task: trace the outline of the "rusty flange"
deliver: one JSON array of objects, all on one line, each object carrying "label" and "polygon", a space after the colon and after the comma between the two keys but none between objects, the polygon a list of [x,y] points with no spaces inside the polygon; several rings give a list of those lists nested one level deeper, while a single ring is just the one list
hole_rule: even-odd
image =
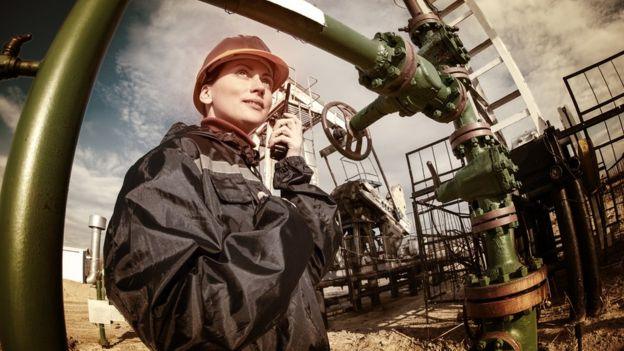
[{"label": "rusty flange", "polygon": [[513,205],[506,207],[490,211],[480,216],[471,219],[472,229],[473,233],[477,233],[512,223],[518,220],[517,217],[515,208]]},{"label": "rusty flange", "polygon": [[409,30],[410,32],[426,23],[441,23],[440,17],[433,13],[421,13],[421,14],[417,16],[410,19],[409,18],[408,24]]},{"label": "rusty flange", "polygon": [[518,295],[493,301],[482,302],[474,301],[465,301],[466,316],[471,319],[490,318],[494,318],[512,315],[524,311],[528,310],[544,301],[549,295],[548,285],[544,283],[535,289],[527,291]]},{"label": "rusty flange", "polygon": [[466,89],[463,84],[459,83],[458,84],[459,100],[457,103],[455,110],[451,113],[449,117],[446,117],[443,119],[440,120],[444,122],[449,122],[454,121],[460,117],[464,111],[466,107],[468,100],[468,93]]},{"label": "rusty flange", "polygon": [[410,83],[414,74],[419,63],[414,53],[414,49],[411,44],[406,42],[405,45],[405,60],[404,64],[401,69],[399,76],[395,79],[385,88],[380,92],[383,94],[391,95],[399,93]]},{"label": "rusty flange", "polygon": [[[493,135],[489,124],[481,122],[468,124],[456,130],[449,138],[451,145],[452,149],[454,149],[459,145],[468,140],[475,137],[488,135],[491,136]],[[460,87],[464,87],[461,84]]]},{"label": "rusty flange", "polygon": [[519,278],[505,283],[495,284],[487,286],[465,287],[464,292],[466,300],[481,300],[490,299],[508,296],[527,290],[545,281],[547,277],[547,266],[543,266],[538,270],[533,272],[524,277]]}]

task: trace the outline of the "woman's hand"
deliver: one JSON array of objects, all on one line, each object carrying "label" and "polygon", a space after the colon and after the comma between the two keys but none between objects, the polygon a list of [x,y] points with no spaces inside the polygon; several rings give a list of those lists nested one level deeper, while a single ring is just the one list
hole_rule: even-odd
[{"label": "woman's hand", "polygon": [[269,141],[269,148],[278,143],[282,143],[288,147],[286,157],[295,156],[302,156],[302,145],[303,141],[302,132],[302,127],[300,119],[292,113],[284,113],[283,118],[277,119],[273,127],[273,131]]}]

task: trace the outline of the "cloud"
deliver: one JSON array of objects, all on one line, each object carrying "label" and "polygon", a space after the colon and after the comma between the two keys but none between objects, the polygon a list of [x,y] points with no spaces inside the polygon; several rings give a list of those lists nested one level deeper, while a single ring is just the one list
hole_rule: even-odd
[{"label": "cloud", "polygon": [[565,88],[562,77],[600,60],[622,49],[612,45],[619,41],[624,30],[624,12],[621,2],[610,0],[585,1],[571,0],[524,1],[506,2],[491,0],[481,0],[479,4],[511,52],[528,83],[544,116],[559,125],[556,108],[564,104],[572,105]]},{"label": "cloud", "polygon": [[14,131],[17,125],[25,99],[25,95],[22,90],[14,86],[12,86],[7,89],[7,93],[0,95],[0,116],[6,125],[13,131]]},{"label": "cloud", "polygon": [[90,230],[88,226],[88,219],[91,214],[97,214],[110,219],[117,196],[123,182],[123,176],[127,167],[119,154],[98,152],[88,148],[78,149],[72,170],[66,212],[64,245],[78,247],[90,247]]}]

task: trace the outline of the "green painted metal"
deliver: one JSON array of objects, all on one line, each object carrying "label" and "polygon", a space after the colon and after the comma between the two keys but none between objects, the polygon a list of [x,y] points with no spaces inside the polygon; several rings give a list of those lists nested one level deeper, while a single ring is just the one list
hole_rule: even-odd
[{"label": "green painted metal", "polygon": [[[518,168],[511,160],[507,148],[491,136],[481,136],[470,139],[455,148],[454,152],[457,157],[466,159],[466,166],[459,170],[451,180],[441,184],[436,190],[437,199],[443,203],[460,198],[472,203],[474,212],[473,217],[481,216],[496,209],[512,206],[511,193],[521,185],[513,177]],[[514,238],[514,230],[518,225],[517,221],[480,233],[485,250],[487,268],[485,274],[480,277],[472,276],[469,284],[483,286],[491,284],[509,282],[541,267],[541,259],[534,258],[527,268],[518,259]],[[417,27],[410,24],[410,35],[415,44],[420,47],[419,53],[428,59],[439,69],[445,66],[461,66],[467,63],[469,58],[454,30],[440,22],[436,23],[429,21]],[[524,351],[537,351],[537,320],[536,306],[515,315],[477,321],[482,327],[482,335],[491,332],[506,332],[519,344]],[[500,339],[479,339],[474,347],[479,350],[512,350],[511,346]],[[471,124],[484,121],[475,114],[470,101],[462,114],[454,123],[455,129]],[[471,84],[465,80],[463,84]]]},{"label": "green painted metal", "polygon": [[471,201],[483,198],[491,197],[510,192],[517,188],[518,184],[514,177],[514,173],[518,168],[509,157],[509,153],[505,147],[501,145],[493,145],[482,150],[473,157],[467,165],[458,171],[452,180],[443,183],[436,189],[436,196],[439,201],[444,202],[448,202],[460,198],[466,201]]},{"label": "green painted metal", "polygon": [[79,0],[71,11],[51,46],[33,84],[16,129],[6,168],[0,196],[0,294],[0,338],[3,350],[65,350],[67,346],[63,308],[61,271],[64,220],[70,172],[81,123],[95,77],[107,46],[126,5],[128,0]]},{"label": "green painted metal", "polygon": [[458,28],[449,26],[441,22],[435,22],[426,22],[418,26],[410,26],[409,32],[412,42],[419,47],[418,54],[431,62],[435,62],[438,66],[445,65],[449,66],[464,65],[469,62],[470,57],[461,40],[457,34]]},{"label": "green painted metal", "polygon": [[[105,329],[105,324],[98,324],[99,334],[99,344],[104,348],[109,348],[110,344],[106,336]],[[103,277],[101,274],[96,281],[96,294],[97,300],[105,300],[105,294],[103,284]]]},{"label": "green painted metal", "polygon": [[[440,185],[436,192],[440,201],[449,201],[460,197],[475,204],[473,218],[494,210],[513,205],[511,194],[519,185],[514,176],[518,168],[510,159],[507,148],[490,137],[483,136],[472,139],[457,147],[457,156],[465,158],[467,165],[457,172],[453,179]],[[519,272],[527,272],[528,268],[519,261],[515,247],[514,230],[518,222],[485,231],[481,236],[485,251],[487,269],[482,277],[473,277],[471,284],[481,286],[491,284],[508,282],[520,276]],[[536,306],[521,313],[501,318],[479,320],[484,333],[498,331],[507,332],[519,343],[523,351],[537,351],[537,331]],[[475,347],[480,350],[511,350],[510,346],[501,340],[480,340]],[[463,113],[455,123],[455,128],[458,129],[466,125],[482,121],[473,113]],[[541,267],[541,262],[537,259],[531,270]]]}]

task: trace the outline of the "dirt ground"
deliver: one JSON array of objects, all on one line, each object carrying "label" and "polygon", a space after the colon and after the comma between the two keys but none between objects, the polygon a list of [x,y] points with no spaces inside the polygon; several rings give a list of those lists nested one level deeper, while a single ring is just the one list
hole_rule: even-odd
[{"label": "dirt ground", "polygon": [[[329,339],[333,351],[356,351],[360,350],[381,351],[403,351],[420,350],[443,351],[465,350],[465,333],[459,317],[461,306],[450,304],[436,306],[429,310],[429,325],[427,322],[421,296],[403,296],[397,299],[385,298],[383,305],[361,313],[346,313],[330,318]],[[603,296],[607,311],[598,318],[587,320],[584,326],[583,350],[618,351],[624,350],[624,260],[603,269]],[[88,322],[87,298],[95,298],[95,289],[89,286],[64,280],[65,309],[69,341],[72,350],[100,350],[98,327]],[[539,323],[539,341],[542,350],[555,351],[577,350],[574,333],[574,326],[567,324],[568,306],[565,302],[559,302],[542,311]],[[115,323],[106,326],[106,334],[112,346],[111,350],[147,350],[126,323]]]}]

